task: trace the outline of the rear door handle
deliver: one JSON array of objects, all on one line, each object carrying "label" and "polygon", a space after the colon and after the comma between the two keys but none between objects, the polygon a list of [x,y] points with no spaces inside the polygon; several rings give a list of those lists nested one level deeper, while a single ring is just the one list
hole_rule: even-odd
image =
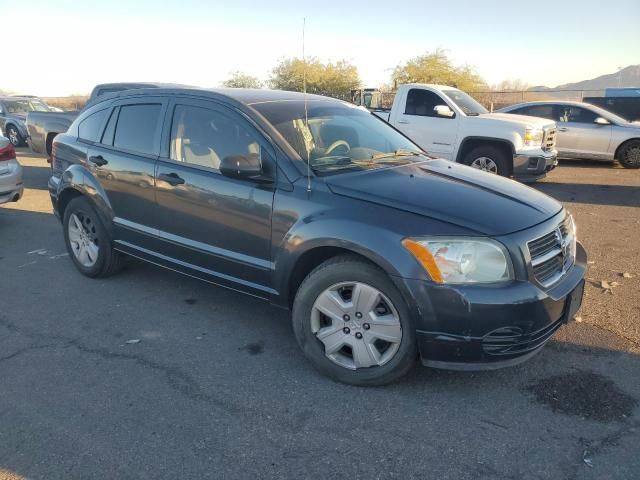
[{"label": "rear door handle", "polygon": [[174,186],[182,184],[186,183],[184,182],[186,181],[182,178],[176,173],[172,173],[164,174],[165,173],[158,175],[158,179],[166,182]]},{"label": "rear door handle", "polygon": [[89,161],[97,166],[103,166],[107,164],[109,162],[100,155],[96,155],[98,156],[91,156],[89,157]]},{"label": "rear door handle", "polygon": [[563,132],[569,131],[568,130],[568,128],[566,127],[562,127],[558,128],[558,131]]},{"label": "rear door handle", "polygon": [[401,124],[408,124],[411,122],[404,120],[399,120],[398,123]]}]

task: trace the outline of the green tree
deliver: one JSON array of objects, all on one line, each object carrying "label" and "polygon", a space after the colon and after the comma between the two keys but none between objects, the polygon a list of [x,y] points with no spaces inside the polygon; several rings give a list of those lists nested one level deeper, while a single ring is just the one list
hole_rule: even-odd
[{"label": "green tree", "polygon": [[357,69],[355,66],[345,61],[322,63],[318,58],[310,58],[305,62],[298,58],[283,59],[273,70],[269,83],[270,88],[292,91],[303,91],[303,80],[306,69],[306,84],[308,93],[323,95],[344,99],[349,99],[351,89],[358,88],[361,84]]},{"label": "green tree", "polygon": [[394,70],[392,74],[392,79],[395,84],[416,83],[427,83],[448,85],[453,86],[465,91],[475,91],[487,89],[487,84],[477,73],[474,68],[468,65],[457,66],[453,65],[445,50],[437,48],[436,52],[428,53],[412,58],[403,65],[398,65]]},{"label": "green tree", "polygon": [[263,84],[258,78],[244,73],[239,71],[236,71],[231,73],[230,77],[221,84],[225,87],[234,88],[262,88]]}]

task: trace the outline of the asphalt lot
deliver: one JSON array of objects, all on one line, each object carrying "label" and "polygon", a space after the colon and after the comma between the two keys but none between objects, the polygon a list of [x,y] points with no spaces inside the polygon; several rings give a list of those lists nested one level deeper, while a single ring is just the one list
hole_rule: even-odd
[{"label": "asphalt lot", "polygon": [[[46,188],[48,163],[23,151],[18,155],[25,168],[26,195],[21,202],[0,208],[0,479],[177,478],[261,478],[625,479],[640,478],[640,172],[594,163],[566,162],[535,187],[563,201],[576,216],[579,237],[589,252],[591,262],[585,300],[579,319],[562,328],[541,354],[522,366],[487,373],[447,372],[417,367],[399,383],[382,388],[359,388],[337,384],[317,374],[297,349],[287,314],[256,300],[151,266],[137,263],[107,280],[88,280],[78,273],[65,253],[60,225],[52,214]],[[600,286],[602,280],[620,283],[607,292]]]}]

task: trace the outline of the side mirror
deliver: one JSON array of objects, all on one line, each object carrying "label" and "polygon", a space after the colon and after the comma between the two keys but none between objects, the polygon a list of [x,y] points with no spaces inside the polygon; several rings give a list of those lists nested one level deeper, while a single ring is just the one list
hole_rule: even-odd
[{"label": "side mirror", "polygon": [[610,125],[610,122],[606,119],[602,117],[598,117],[594,120],[594,124],[603,126],[606,125]]},{"label": "side mirror", "polygon": [[245,179],[249,179],[263,183],[270,183],[272,179],[264,175],[259,154],[251,153],[246,155],[231,155],[223,158],[220,164],[219,169],[221,174],[230,178]]},{"label": "side mirror", "polygon": [[434,109],[433,109],[437,116],[448,118],[453,118],[456,114],[451,110],[449,106],[445,105],[439,105],[434,107]]}]

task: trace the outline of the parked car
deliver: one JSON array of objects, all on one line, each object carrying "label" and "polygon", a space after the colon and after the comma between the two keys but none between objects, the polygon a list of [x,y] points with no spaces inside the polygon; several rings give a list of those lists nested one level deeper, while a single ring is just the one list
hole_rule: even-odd
[{"label": "parked car", "polygon": [[[555,146],[555,123],[534,118],[520,118],[510,115],[491,113],[469,95],[455,88],[441,85],[407,84],[399,86],[390,109],[373,109],[374,113],[387,121],[431,154],[504,176],[511,176],[522,181],[534,181],[543,177],[557,165]],[[376,104],[382,100],[366,89],[360,95],[355,91],[354,99],[364,99],[365,103]]]},{"label": "parked car", "polygon": [[0,204],[11,202],[17,202],[23,196],[23,170],[16,158],[15,148],[8,138],[0,135]]},{"label": "parked car", "polygon": [[[66,131],[80,112],[81,111],[55,112],[51,111],[30,113],[27,117],[26,121],[30,147],[34,152],[49,155],[51,155],[52,142],[56,135]],[[86,106],[90,106],[95,100],[105,95],[129,89],[148,88],[154,88],[165,84],[155,83],[139,83],[120,83],[100,84],[95,86],[90,95]]]},{"label": "parked car", "polygon": [[640,125],[629,122],[613,113],[591,104],[580,102],[558,101],[538,101],[518,104],[503,108],[502,112],[545,118],[556,121],[558,126],[557,147],[559,157],[573,159],[617,160],[623,167],[633,169],[640,168]]},{"label": "parked car", "polygon": [[16,147],[24,145],[28,135],[25,120],[28,112],[33,111],[46,112],[50,111],[48,105],[43,101],[37,98],[29,96],[27,97],[5,96],[7,97],[0,97],[0,132],[9,138],[10,142]]},{"label": "parked car", "polygon": [[65,133],[54,139],[49,189],[55,213],[62,221],[65,243],[77,270],[91,278],[114,274],[128,255],[292,309],[293,329],[301,349],[315,367],[333,379],[357,385],[384,384],[401,376],[414,364],[418,351],[425,365],[455,369],[494,368],[518,363],[534,355],[581,305],[587,254],[576,239],[574,221],[561,204],[544,194],[504,178],[424,154],[416,144],[372,114],[350,104],[320,96],[268,90],[204,90],[180,88],[121,92],[86,109]]}]

